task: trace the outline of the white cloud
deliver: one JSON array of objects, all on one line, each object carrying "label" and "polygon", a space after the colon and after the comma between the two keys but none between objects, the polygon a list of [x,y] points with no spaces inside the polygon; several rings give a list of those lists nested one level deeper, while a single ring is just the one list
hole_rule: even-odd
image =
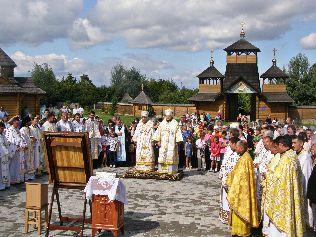
[{"label": "white cloud", "polygon": [[69,29],[73,27],[73,22],[77,19],[83,8],[83,0],[56,0],[52,1],[40,0],[27,0],[29,1],[21,0],[1,0],[0,14],[1,18],[0,31],[0,43],[7,45],[13,44],[19,42],[33,44],[38,44],[60,38],[67,38]]},{"label": "white cloud", "polygon": [[304,37],[300,40],[301,46],[305,49],[316,49],[316,33],[312,33]]},{"label": "white cloud", "polygon": [[184,51],[196,51],[208,48],[216,48],[226,46],[230,42],[238,37],[241,21],[247,22],[245,27],[247,36],[250,40],[266,40],[278,38],[291,29],[293,22],[301,21],[308,22],[314,22],[316,18],[315,10],[316,6],[316,0],[293,0],[289,1],[275,0],[224,0],[175,0],[171,1],[159,0],[152,1],[146,0],[97,0],[95,5],[88,9],[84,9],[83,0],[56,0],[52,1],[38,0],[1,0],[0,14],[1,18],[0,31],[0,45],[11,45],[15,43],[27,43],[35,45],[61,38],[68,39],[71,46],[75,48],[85,48],[119,39],[123,39],[130,48],[166,48]]},{"label": "white cloud", "polygon": [[73,44],[74,47],[77,48],[87,47],[95,45],[99,43],[109,41],[110,39],[101,29],[95,26],[91,25],[90,21],[87,19],[78,18],[80,19],[78,19],[74,21],[72,29],[69,34],[71,39],[76,39],[76,43]]},{"label": "white cloud", "polygon": [[31,56],[19,51],[17,51],[10,57],[15,61],[18,66],[15,70],[15,75],[29,75],[34,63],[41,64],[46,63],[51,66],[56,76],[60,78],[67,75],[67,73],[71,73],[78,78],[83,74],[87,74],[96,85],[110,85],[111,71],[114,66],[120,63],[128,68],[134,67],[140,70],[142,74],[146,74],[150,77],[156,78],[160,78],[171,69],[173,69],[173,65],[165,61],[161,61],[153,59],[148,55],[141,55],[127,54],[120,58],[116,57],[105,57],[101,63],[92,63],[80,58],[70,58],[65,55],[51,54]]},{"label": "white cloud", "polygon": [[306,21],[315,19],[316,0],[294,0],[288,1],[262,0],[245,0],[241,1],[229,0],[225,1],[219,0],[201,0],[197,1],[185,0],[166,1],[162,0],[149,1],[139,0],[98,0],[96,4],[89,12],[86,17],[79,20],[71,30],[70,36],[71,44],[79,48],[113,40],[117,37],[123,37],[130,47],[145,48],[163,47],[172,49],[197,51],[209,47],[221,47],[229,41],[238,37],[241,21],[246,21],[246,32],[251,40],[262,40],[278,38],[290,29],[293,22],[299,19]]}]

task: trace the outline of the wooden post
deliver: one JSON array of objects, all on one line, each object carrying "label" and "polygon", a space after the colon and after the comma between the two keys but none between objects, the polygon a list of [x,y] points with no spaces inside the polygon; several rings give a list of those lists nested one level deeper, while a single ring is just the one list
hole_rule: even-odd
[{"label": "wooden post", "polygon": [[20,99],[20,93],[18,93],[17,96],[17,102],[16,115],[20,115],[21,114],[20,107],[20,101],[21,97]]}]

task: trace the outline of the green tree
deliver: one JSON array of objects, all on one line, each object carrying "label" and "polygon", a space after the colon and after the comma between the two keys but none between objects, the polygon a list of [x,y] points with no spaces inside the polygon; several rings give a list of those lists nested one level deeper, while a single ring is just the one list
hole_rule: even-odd
[{"label": "green tree", "polygon": [[58,82],[52,69],[48,64],[44,64],[40,65],[38,64],[34,64],[33,67],[31,74],[34,84],[46,92],[46,94],[42,102],[43,104],[50,105],[50,104],[55,105],[58,100],[59,96],[58,89]]},{"label": "green tree", "polygon": [[61,102],[65,102],[69,103],[73,102],[77,102],[79,94],[79,90],[76,78],[70,73],[69,72],[66,78],[63,77],[59,83],[59,87],[58,85],[59,91],[59,95],[60,93],[59,100]]},{"label": "green tree", "polygon": [[136,97],[139,93],[141,89],[142,84],[146,82],[146,76],[141,74],[140,71],[133,67],[129,69],[126,68],[120,64],[114,66],[111,72],[111,86],[113,90],[114,94],[112,95],[120,99],[123,97],[124,93],[129,93],[132,97]]},{"label": "green tree", "polygon": [[310,65],[308,59],[305,55],[301,53],[291,59],[289,63],[288,69],[289,79],[287,82],[287,90],[289,94],[294,100],[296,105],[310,105],[314,103],[316,98],[315,78],[315,70]]},{"label": "green tree", "polygon": [[242,93],[238,93],[238,109],[240,113],[247,115],[249,115],[251,111],[251,94]]},{"label": "green tree", "polygon": [[87,106],[92,107],[92,105],[99,101],[96,93],[97,91],[97,87],[93,84],[88,75],[83,74],[80,78],[80,80],[77,86],[79,94],[78,96],[78,100],[79,104],[83,106]]}]

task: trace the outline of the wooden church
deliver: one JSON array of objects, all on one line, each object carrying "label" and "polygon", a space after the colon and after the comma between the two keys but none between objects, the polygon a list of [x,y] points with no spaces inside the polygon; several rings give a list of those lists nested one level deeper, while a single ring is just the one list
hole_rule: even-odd
[{"label": "wooden church", "polygon": [[18,66],[16,64],[0,47],[0,105],[8,112],[10,116],[21,115],[25,112],[30,113],[34,115],[39,114],[40,110],[40,102],[41,98],[45,95],[45,91],[42,90],[34,85],[32,78],[28,77],[14,77],[14,68]]},{"label": "wooden church", "polygon": [[240,94],[246,95],[250,103],[251,107],[248,112],[252,121],[259,119],[263,120],[269,115],[282,121],[288,117],[289,107],[293,102],[292,98],[287,94],[285,82],[288,77],[281,69],[277,67],[275,56],[272,62],[272,66],[266,72],[261,75],[262,83],[260,83],[258,68],[258,54],[261,50],[249,42],[245,38],[245,33],[243,27],[240,35],[240,39],[223,50],[227,53],[226,60],[226,70],[225,75],[221,74],[215,67],[213,57],[211,57],[210,66],[197,76],[199,80],[199,92],[189,100],[195,104],[198,113],[209,113],[214,117],[219,111],[225,120],[231,121],[235,121],[239,113],[242,113],[240,106]]}]

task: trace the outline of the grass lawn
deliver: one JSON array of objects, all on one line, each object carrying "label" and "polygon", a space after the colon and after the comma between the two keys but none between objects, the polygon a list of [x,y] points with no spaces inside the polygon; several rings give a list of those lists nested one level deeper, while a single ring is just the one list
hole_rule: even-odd
[{"label": "grass lawn", "polygon": [[[104,123],[108,123],[106,122],[114,116],[105,113],[101,110],[95,110],[96,114],[97,115],[102,119]],[[119,116],[125,125],[130,125],[135,118],[134,116],[126,116],[122,115],[120,116]],[[84,114],[84,117],[88,117],[89,115],[86,111]]]}]

